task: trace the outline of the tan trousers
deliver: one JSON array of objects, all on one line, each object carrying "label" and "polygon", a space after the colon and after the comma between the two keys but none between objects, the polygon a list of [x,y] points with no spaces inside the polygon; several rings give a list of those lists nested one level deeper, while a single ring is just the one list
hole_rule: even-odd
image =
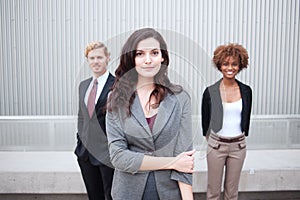
[{"label": "tan trousers", "polygon": [[233,138],[227,138],[221,137],[214,133],[210,133],[208,140],[207,155],[208,175],[207,196],[207,200],[219,200],[221,194],[222,180],[224,168],[225,166],[224,187],[224,200],[238,200],[238,190],[240,175],[246,155],[246,149],[245,136],[241,135]]}]

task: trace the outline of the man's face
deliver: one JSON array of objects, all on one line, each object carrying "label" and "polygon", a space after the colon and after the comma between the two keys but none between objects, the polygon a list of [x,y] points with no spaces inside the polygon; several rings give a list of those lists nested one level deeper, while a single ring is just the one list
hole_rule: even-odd
[{"label": "man's face", "polygon": [[102,75],[106,72],[107,69],[106,69],[109,59],[110,58],[106,56],[103,48],[98,48],[100,49],[95,49],[89,52],[87,57],[87,61],[92,71],[96,77],[98,77]]}]

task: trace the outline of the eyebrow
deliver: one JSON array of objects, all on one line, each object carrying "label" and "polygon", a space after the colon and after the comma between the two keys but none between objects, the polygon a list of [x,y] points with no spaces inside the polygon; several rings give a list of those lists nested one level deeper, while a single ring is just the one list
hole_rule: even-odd
[{"label": "eyebrow", "polygon": [[148,47],[150,48],[140,49],[135,50],[138,51],[145,51],[145,49],[149,49],[152,51],[156,50],[160,50],[161,49],[154,47],[156,48],[151,49],[153,47]]}]

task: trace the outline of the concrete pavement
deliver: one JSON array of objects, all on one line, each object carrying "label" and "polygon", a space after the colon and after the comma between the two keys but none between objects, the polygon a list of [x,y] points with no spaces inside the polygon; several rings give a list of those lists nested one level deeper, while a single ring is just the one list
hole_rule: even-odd
[{"label": "concrete pavement", "polygon": [[[76,157],[72,152],[48,152],[0,152],[0,195],[9,194],[86,194],[86,191],[81,176],[79,168],[77,164]],[[290,150],[248,150],[246,159],[241,176],[240,187],[240,192],[255,192],[278,191],[300,191],[300,150],[296,149]],[[195,156],[195,170],[193,184],[193,189],[195,193],[204,193],[206,186],[206,171],[207,169],[205,157],[205,152],[198,151]]]}]

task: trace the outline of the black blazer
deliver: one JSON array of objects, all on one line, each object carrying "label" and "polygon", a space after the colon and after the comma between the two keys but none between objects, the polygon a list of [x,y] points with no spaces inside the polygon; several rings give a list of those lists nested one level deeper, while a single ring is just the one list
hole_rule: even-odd
[{"label": "black blazer", "polygon": [[[222,79],[221,79],[214,84],[206,88],[203,94],[202,103],[202,122],[203,136],[205,136],[211,132],[212,129],[216,133],[222,129],[223,121],[223,109],[221,97],[219,88],[221,83]],[[242,109],[241,128],[242,132],[244,132],[246,137],[248,135],[252,103],[252,91],[249,86],[244,84],[237,80],[236,80],[240,89],[242,101]]]},{"label": "black blazer", "polygon": [[79,106],[78,117],[77,130],[78,128],[77,137],[77,145],[75,151],[75,153],[79,159],[85,160],[90,159],[90,162],[94,165],[99,165],[104,164],[108,166],[113,168],[113,167],[110,161],[106,133],[106,124],[105,120],[106,116],[106,105],[108,93],[109,93],[114,82],[114,77],[110,73],[97,102],[92,118],[89,117],[88,110],[86,105],[84,101],[85,95],[89,85],[92,80],[92,77],[81,82],[79,86]]}]

